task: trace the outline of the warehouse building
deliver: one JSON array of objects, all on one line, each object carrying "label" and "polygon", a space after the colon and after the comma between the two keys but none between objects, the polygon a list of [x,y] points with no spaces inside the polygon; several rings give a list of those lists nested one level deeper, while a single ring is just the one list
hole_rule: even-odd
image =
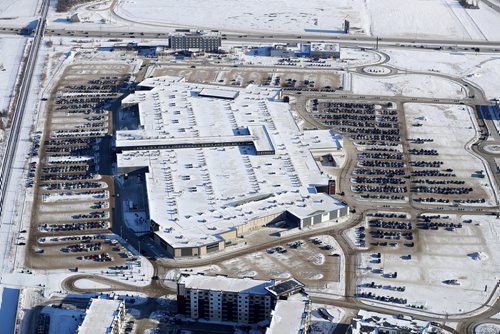
[{"label": "warehouse building", "polygon": [[147,170],[145,176],[149,213],[154,240],[165,248],[172,257],[200,256],[223,249],[235,239],[259,229],[263,226],[287,219],[302,228],[348,215],[348,206],[332,197],[331,177],[320,171],[315,156],[342,150],[342,139],[330,130],[301,131],[293,118],[288,104],[281,102],[281,89],[251,85],[246,88],[232,88],[211,85],[188,83],[177,77],[147,78],[140,86],[149,90],[139,90],[122,101],[123,106],[137,105],[141,124],[138,129],[117,131],[116,144],[118,172],[124,174],[143,169]]}]

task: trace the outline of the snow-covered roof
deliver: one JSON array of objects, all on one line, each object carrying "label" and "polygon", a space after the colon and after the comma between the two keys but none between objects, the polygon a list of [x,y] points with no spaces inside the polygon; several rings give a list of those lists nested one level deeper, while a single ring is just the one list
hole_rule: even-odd
[{"label": "snow-covered roof", "polygon": [[122,302],[121,300],[109,299],[93,298],[89,307],[86,311],[84,320],[78,329],[78,334],[94,334],[109,333],[109,330],[112,325],[115,318],[118,314],[119,308]]},{"label": "snow-covered roof", "polygon": [[278,300],[272,313],[272,319],[269,327],[266,332],[266,334],[303,334],[302,326],[303,324],[303,319],[308,316],[308,309],[310,301],[307,295],[303,294],[296,294],[291,296],[286,300]]},{"label": "snow-covered roof", "polygon": [[268,293],[265,287],[274,284],[270,281],[260,280],[249,278],[231,278],[224,276],[186,275],[188,276],[183,276],[179,279],[178,284],[184,285],[186,288],[191,289],[207,290],[240,293],[257,294],[264,295]]},{"label": "snow-covered roof", "polygon": [[340,50],[340,45],[337,43],[324,43],[314,42],[312,43],[311,44],[311,51],[322,52],[339,52]]},{"label": "snow-covered roof", "polygon": [[174,247],[189,247],[206,245],[221,240],[219,234],[233,230],[251,220],[272,214],[293,210],[303,217],[318,210],[333,211],[346,205],[327,195],[315,193],[314,185],[328,185],[329,177],[320,171],[311,151],[337,151],[341,146],[341,138],[328,130],[316,130],[300,131],[293,118],[288,104],[276,100],[280,95],[280,89],[251,85],[246,88],[230,88],[237,92],[237,96],[231,100],[198,96],[197,92],[219,86],[188,83],[177,77],[150,78],[143,84],[154,88],[149,91],[137,91],[123,100],[128,104],[138,103],[141,127],[136,130],[117,131],[118,168],[123,173],[147,166],[146,180],[150,216],[161,228],[155,233]]},{"label": "snow-covered roof", "polygon": [[238,95],[238,91],[233,90],[221,89],[207,88],[203,88],[199,93],[200,96],[215,97],[229,99],[233,99],[237,97]]}]

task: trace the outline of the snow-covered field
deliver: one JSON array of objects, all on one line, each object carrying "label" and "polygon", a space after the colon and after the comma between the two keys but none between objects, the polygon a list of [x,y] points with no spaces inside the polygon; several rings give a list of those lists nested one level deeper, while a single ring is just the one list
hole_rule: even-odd
[{"label": "snow-covered field", "polygon": [[480,86],[484,91],[488,98],[500,98],[500,81],[496,79],[500,76],[500,56],[495,53],[479,53],[469,52],[465,53],[461,52],[455,52],[420,50],[385,49],[384,51],[390,56],[389,64],[402,69],[417,71],[425,71],[438,72],[464,78]]},{"label": "snow-covered field", "polygon": [[308,29],[319,30],[337,31],[342,30],[343,19],[348,15],[352,27],[364,28],[367,32],[367,22],[364,2],[359,0],[337,0],[334,5],[329,0],[311,0],[306,2],[296,1],[262,0],[247,1],[227,0],[208,1],[194,0],[175,1],[169,0],[120,0],[115,8],[116,14],[123,18],[131,21],[163,26],[203,27],[213,29],[237,31],[264,31],[268,33],[305,33]]},{"label": "snow-covered field", "polygon": [[[430,38],[464,40],[500,40],[500,31],[495,23],[500,19],[500,15],[484,4],[479,10],[466,10],[460,6],[456,0],[429,1],[425,0],[338,0],[334,2],[326,0],[297,1],[259,0],[243,2],[232,0],[216,0],[212,1],[192,0],[180,1],[166,0],[119,0],[111,12],[109,8],[111,1],[105,1],[95,4],[80,6],[77,11],[86,23],[78,23],[74,25],[107,24],[111,29],[122,26],[150,28],[154,27],[175,28],[183,27],[248,32],[285,33],[341,33],[344,17],[351,22],[351,33],[360,33],[374,36],[389,37]],[[52,24],[60,24],[66,16],[52,12]]]},{"label": "snow-covered field", "polygon": [[[412,255],[412,260],[404,260],[399,257],[405,254],[382,253],[382,265],[375,265],[370,262],[372,253],[365,253],[361,258],[360,268],[370,267],[383,269],[385,273],[398,272],[397,278],[384,278],[379,274],[363,271],[362,278],[358,283],[365,283],[374,282],[378,284],[407,287],[405,292],[400,292],[383,289],[377,289],[359,288],[364,291],[386,296],[391,296],[408,299],[408,304],[423,305],[426,311],[440,313],[457,314],[473,310],[481,306],[488,298],[500,277],[499,272],[500,262],[496,255],[500,253],[500,246],[498,242],[500,230],[496,216],[462,216],[450,215],[449,222],[460,223],[464,220],[471,219],[472,223],[464,223],[463,227],[452,232],[441,229],[437,231],[427,230],[419,230],[419,243],[421,252]],[[442,281],[456,279],[460,285],[447,285]],[[473,253],[483,253],[482,259],[474,259]],[[387,304],[394,306],[398,304]]]},{"label": "snow-covered field", "polygon": [[2,0],[0,3],[0,18],[5,19],[12,19],[20,17],[34,16],[37,9],[38,0]]},{"label": "snow-covered field", "polygon": [[419,38],[435,38],[465,40],[500,40],[500,30],[498,26],[499,14],[482,3],[479,10],[464,10],[456,0],[443,0],[439,1],[417,0],[406,1],[394,0],[368,0],[367,4],[370,21],[371,33],[375,36],[385,36]]},{"label": "snow-covered field", "polygon": [[397,75],[385,77],[370,76],[355,74],[352,75],[352,92],[355,94],[378,95],[386,96],[388,95],[414,97],[439,98],[451,98],[453,99],[465,97],[465,93],[462,87],[458,84],[452,81],[442,78],[430,75],[409,74],[405,75]]},{"label": "snow-covered field", "polygon": [[25,37],[12,36],[0,38],[0,111],[7,110],[13,93],[13,89],[15,84],[26,41]]}]

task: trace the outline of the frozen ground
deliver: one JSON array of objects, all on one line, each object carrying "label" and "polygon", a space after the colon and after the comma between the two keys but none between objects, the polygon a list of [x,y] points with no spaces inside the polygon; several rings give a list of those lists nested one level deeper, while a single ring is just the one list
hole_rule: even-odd
[{"label": "frozen ground", "polygon": [[6,20],[10,19],[14,19],[20,17],[30,17],[35,15],[37,8],[38,0],[2,0],[0,3],[0,19]]},{"label": "frozen ground", "polygon": [[202,27],[221,30],[244,31],[264,31],[268,33],[302,33],[310,29],[336,31],[341,30],[344,18],[348,16],[353,28],[358,27],[367,31],[367,24],[365,8],[363,1],[337,0],[333,6],[331,1],[323,0],[312,0],[307,2],[268,0],[241,1],[229,0],[206,1],[196,0],[175,1],[169,0],[120,0],[115,8],[115,13],[124,19],[155,25],[176,25],[190,27]]},{"label": "frozen ground", "polygon": [[430,75],[409,74],[405,75],[397,75],[385,77],[381,77],[352,74],[352,92],[355,94],[378,95],[386,95],[416,97],[439,98],[461,98],[465,97],[463,88],[459,85],[449,80]]},{"label": "frozen ground", "polygon": [[434,38],[464,40],[500,40],[500,32],[498,26],[499,14],[482,3],[479,10],[466,10],[461,7],[456,0],[443,0],[439,1],[417,0],[404,1],[396,0],[367,0],[368,11],[371,23],[371,33],[375,36],[385,36],[419,38]]},{"label": "frozen ground", "polygon": [[[479,178],[473,176],[476,171],[486,170],[481,160],[468,152],[465,148],[466,144],[474,138],[476,133],[472,119],[472,108],[461,105],[434,105],[407,103],[404,106],[408,132],[408,138],[419,138],[432,139],[434,142],[423,144],[410,144],[410,148],[421,149],[437,149],[439,156],[439,160],[443,161],[442,170],[451,168],[459,180],[464,180],[467,185],[474,188],[474,198],[485,198],[486,202],[483,204],[488,206],[495,205],[494,194],[487,178]],[[417,127],[411,125],[415,123],[423,124]]]},{"label": "frozen ground", "polygon": [[[190,0],[180,2],[171,0],[120,0],[110,10],[111,0],[80,6],[77,10],[84,22],[75,24],[82,26],[91,24],[106,25],[112,29],[119,27],[134,27],[149,30],[160,27],[168,29],[183,27],[225,30],[229,31],[279,33],[301,33],[324,34],[341,33],[343,21],[346,17],[351,23],[351,33],[360,33],[374,36],[468,40],[500,40],[500,31],[496,24],[500,15],[486,5],[481,6],[480,10],[465,10],[454,0],[429,1],[425,0],[338,0],[334,2],[325,0],[297,1],[260,0],[241,2],[234,0],[216,0],[212,1]],[[51,25],[64,24],[65,15],[52,13]]]},{"label": "frozen ground", "polygon": [[[383,289],[373,289],[357,287],[360,291],[371,292],[378,295],[391,296],[408,299],[408,304],[423,305],[425,311],[439,313],[457,314],[473,310],[479,307],[488,299],[500,277],[500,262],[495,255],[500,253],[500,246],[498,242],[500,227],[495,216],[462,216],[450,215],[446,222],[460,223],[465,220],[471,219],[472,223],[464,223],[462,228],[456,229],[452,232],[441,229],[437,231],[429,230],[419,230],[419,243],[421,251],[413,255],[411,260],[400,259],[404,252],[394,253],[382,253],[381,265],[371,263],[371,253],[365,253],[360,256],[361,262],[358,267],[363,268],[369,267],[382,269],[386,273],[398,272],[397,278],[383,278],[381,274],[377,274],[366,270],[361,270],[361,278],[357,283],[368,283],[373,281],[377,284],[407,287],[405,292],[400,292]],[[475,260],[469,255],[477,252],[486,254],[482,260]],[[447,285],[442,281],[456,279],[460,285]],[[369,299],[364,301],[372,303]],[[386,305],[397,306],[390,303]]]},{"label": "frozen ground", "polygon": [[500,324],[492,323],[486,323],[478,325],[474,330],[474,333],[477,334],[495,334],[500,333]]},{"label": "frozen ground", "polygon": [[390,49],[384,50],[390,57],[389,64],[397,67],[403,69],[418,71],[423,71],[438,72],[464,78],[480,86],[484,91],[488,98],[500,98],[500,81],[496,79],[500,76],[500,55],[496,54],[468,52],[466,53],[458,52],[411,50]]},{"label": "frozen ground", "polygon": [[6,111],[9,105],[11,99],[19,68],[22,58],[26,41],[25,37],[12,36],[0,38],[0,112]]}]

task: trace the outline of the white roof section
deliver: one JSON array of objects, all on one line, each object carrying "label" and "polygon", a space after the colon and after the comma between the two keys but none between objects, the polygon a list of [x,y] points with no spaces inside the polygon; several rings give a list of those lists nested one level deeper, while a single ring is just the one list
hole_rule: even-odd
[{"label": "white roof section", "polygon": [[78,334],[92,334],[109,333],[109,329],[113,323],[113,321],[117,315],[118,310],[122,302],[121,300],[96,298],[92,299],[89,307],[86,311],[84,320],[78,329]]},{"label": "white roof section", "polygon": [[311,51],[320,52],[339,52],[340,50],[340,45],[337,43],[326,43],[314,42],[312,43],[311,44]]},{"label": "white roof section", "polygon": [[257,152],[275,151],[274,146],[271,139],[265,126],[261,125],[252,125],[247,127],[251,137],[255,138],[254,143],[255,148]]},{"label": "white roof section", "polygon": [[272,319],[269,328],[266,330],[266,334],[304,334],[301,330],[303,318],[307,316],[307,308],[310,301],[306,294],[294,294],[286,300],[278,300],[272,313]]},{"label": "white roof section", "polygon": [[264,288],[273,284],[271,281],[259,280],[248,278],[231,278],[223,276],[188,275],[190,276],[181,276],[178,282],[180,284],[184,284],[187,289],[195,289],[217,291],[221,291],[238,293],[259,294],[264,295],[269,293]]},{"label": "white roof section", "polygon": [[213,88],[203,88],[199,93],[200,96],[216,97],[220,98],[231,99],[235,99],[238,95],[238,91],[232,90],[221,89]]},{"label": "white roof section", "polygon": [[[301,132],[294,121],[288,104],[276,100],[280,93],[278,89],[251,85],[246,88],[234,88],[239,94],[234,100],[202,97],[195,93],[215,86],[183,82],[179,77],[147,78],[147,85],[156,87],[149,91],[138,91],[124,99],[124,103],[138,103],[141,126],[139,130],[117,131],[117,149],[129,147],[117,155],[118,167],[121,171],[128,171],[148,166],[149,171],[146,176],[150,218],[160,225],[160,231],[154,232],[175,248],[200,246],[220,241],[221,232],[231,231],[253,219],[293,209],[306,213],[320,210],[333,211],[346,205],[325,194],[316,194],[311,185],[327,185],[329,177],[321,172],[310,150],[339,150],[341,138],[329,130],[312,130]],[[166,149],[155,147],[164,143],[226,143],[244,140],[252,141],[253,145],[214,147],[189,147]],[[273,150],[272,155],[257,155],[256,149],[264,151]],[[132,149],[146,143],[151,146],[146,149]]]}]

